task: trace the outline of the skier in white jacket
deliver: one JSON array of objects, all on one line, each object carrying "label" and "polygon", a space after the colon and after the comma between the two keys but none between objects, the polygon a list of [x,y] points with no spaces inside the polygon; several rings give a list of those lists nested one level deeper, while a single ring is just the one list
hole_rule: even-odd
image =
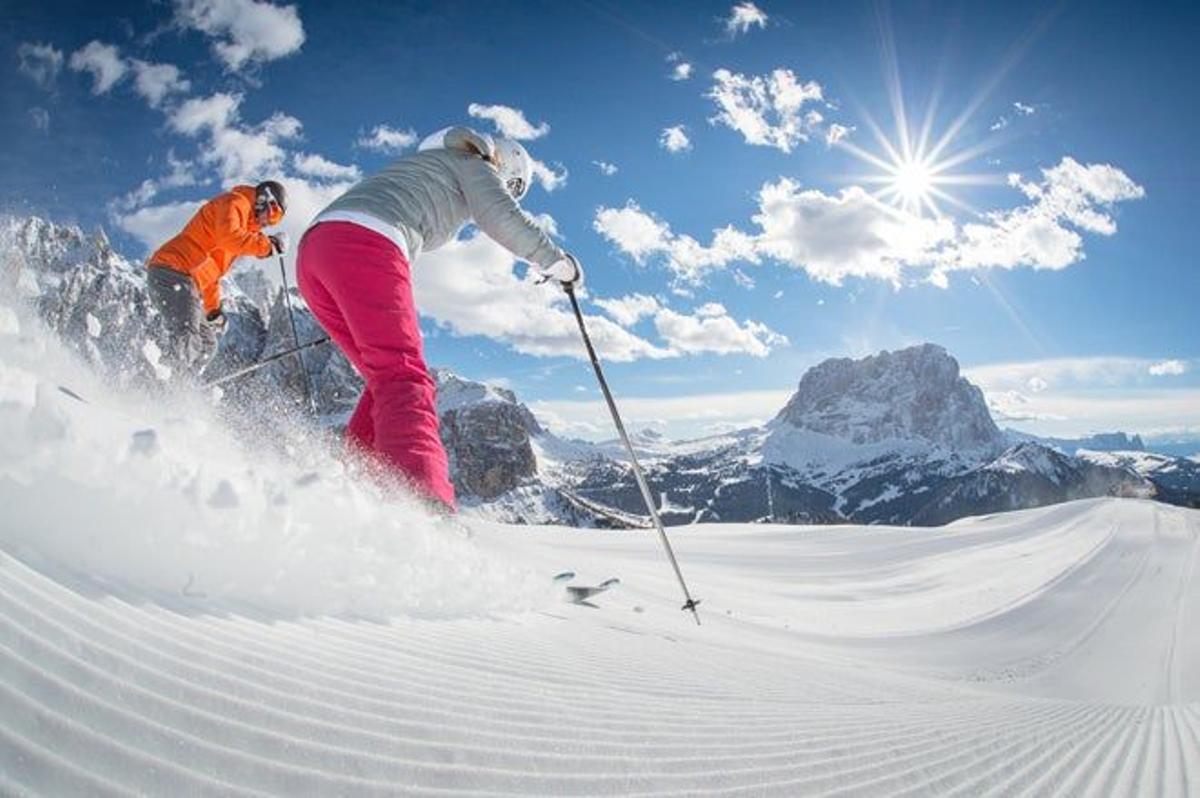
[{"label": "skier in white jacket", "polygon": [[408,479],[419,492],[453,510],[456,503],[438,427],[435,387],[424,358],[411,279],[411,265],[423,251],[433,250],[453,239],[467,222],[473,222],[485,233],[548,278],[572,287],[583,281],[578,261],[555,244],[521,209],[518,202],[529,190],[533,166],[523,146],[513,140],[496,140],[459,126],[434,135],[414,154],[361,181],[319,213],[300,243],[297,260],[298,287],[318,321],[363,376],[367,384],[347,428],[347,442]]}]

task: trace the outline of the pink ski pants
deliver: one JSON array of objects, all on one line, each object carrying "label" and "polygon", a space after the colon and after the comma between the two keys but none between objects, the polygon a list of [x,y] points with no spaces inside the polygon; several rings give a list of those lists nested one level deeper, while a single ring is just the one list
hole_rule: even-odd
[{"label": "pink ski pants", "polygon": [[351,418],[346,433],[349,444],[376,456],[387,466],[405,476],[417,490],[454,510],[454,489],[449,478],[447,456],[440,438],[435,385],[425,362],[408,261],[397,246],[379,233],[349,222],[323,222],[306,231],[296,256],[298,288],[318,321],[364,378],[367,385]]}]

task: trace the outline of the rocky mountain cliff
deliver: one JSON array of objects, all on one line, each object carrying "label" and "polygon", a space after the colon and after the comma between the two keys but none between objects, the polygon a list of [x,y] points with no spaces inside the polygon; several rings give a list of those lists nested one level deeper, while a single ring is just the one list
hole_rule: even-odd
[{"label": "rocky mountain cliff", "polygon": [[858,360],[839,358],[824,361],[804,374],[794,395],[774,420],[776,424],[819,433],[855,444],[876,444],[888,441],[919,441],[957,451],[1002,449],[1005,440],[989,414],[982,391],[960,375],[958,364],[941,346],[926,344],[894,352],[884,352]]}]

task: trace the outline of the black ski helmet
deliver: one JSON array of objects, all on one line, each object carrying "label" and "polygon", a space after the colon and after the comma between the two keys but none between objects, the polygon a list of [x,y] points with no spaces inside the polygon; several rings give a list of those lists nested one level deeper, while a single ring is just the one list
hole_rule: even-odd
[{"label": "black ski helmet", "polygon": [[266,208],[272,199],[285,214],[287,210],[287,196],[285,188],[279,181],[269,180],[258,183],[255,188],[256,195],[255,202],[256,209],[260,210]]}]

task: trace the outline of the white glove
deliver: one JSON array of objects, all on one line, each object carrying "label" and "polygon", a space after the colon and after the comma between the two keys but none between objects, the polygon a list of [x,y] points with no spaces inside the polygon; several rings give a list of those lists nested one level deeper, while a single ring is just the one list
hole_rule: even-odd
[{"label": "white glove", "polygon": [[289,247],[290,241],[287,231],[279,231],[268,236],[269,239],[276,254],[285,254]]},{"label": "white glove", "polygon": [[583,272],[577,258],[567,253],[565,257],[545,267],[538,267],[539,272],[546,280],[553,280],[565,287],[576,289],[583,285]]}]

